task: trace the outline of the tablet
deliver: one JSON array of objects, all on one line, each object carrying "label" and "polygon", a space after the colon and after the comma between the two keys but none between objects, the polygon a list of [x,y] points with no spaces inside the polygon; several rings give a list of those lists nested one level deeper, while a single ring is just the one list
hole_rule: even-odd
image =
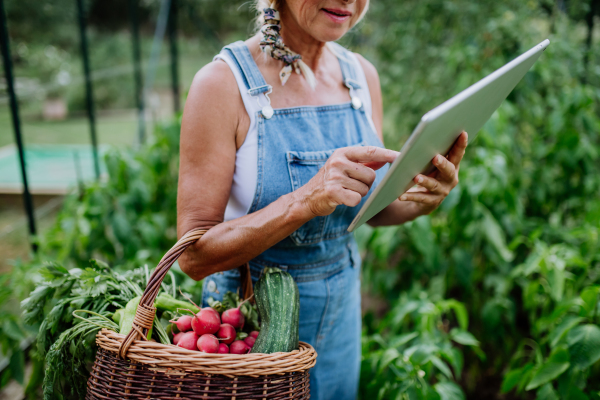
[{"label": "tablet", "polygon": [[432,159],[438,154],[447,154],[462,131],[469,133],[469,143],[475,138],[477,133],[532,66],[549,44],[549,40],[545,40],[520,56],[424,115],[418,125],[402,148],[400,153],[389,169],[383,179],[364,204],[347,230],[351,232],[372,218],[414,185],[413,178],[419,174],[427,174],[433,171]]}]

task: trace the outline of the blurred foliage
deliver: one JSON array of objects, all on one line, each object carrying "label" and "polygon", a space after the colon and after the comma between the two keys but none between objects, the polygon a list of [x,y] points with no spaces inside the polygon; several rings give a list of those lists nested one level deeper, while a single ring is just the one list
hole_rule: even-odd
[{"label": "blurred foliage", "polygon": [[[428,348],[428,357],[438,357],[444,346],[439,340],[462,326],[454,313],[438,311],[439,326],[423,328],[419,321],[435,309],[440,291],[431,290],[440,285],[446,300],[465,305],[470,322],[469,330],[482,346],[463,351],[465,371],[453,366],[453,376],[469,397],[498,397],[502,391],[514,396],[528,399],[533,391],[539,398],[598,398],[600,367],[600,332],[598,314],[600,195],[600,50],[594,45],[586,68],[584,64],[586,29],[581,22],[588,2],[568,2],[568,12],[536,2],[485,2],[432,0],[395,2],[375,1],[366,20],[347,40],[347,44],[375,62],[381,78],[386,115],[384,123],[387,147],[399,148],[424,113],[549,36],[549,48],[470,145],[460,170],[460,184],[435,213],[399,227],[372,230],[365,228],[359,235],[365,254],[363,283],[367,292],[386,306],[365,316],[365,342],[370,344],[364,358],[372,368],[363,368],[362,395],[364,399],[376,397],[368,382],[379,390],[378,398],[434,398],[424,382],[407,383],[406,366],[423,371],[429,385],[449,379],[448,368],[430,361],[415,365],[410,353],[417,344],[394,344],[403,337],[416,334],[415,342]],[[405,294],[420,293],[418,300],[432,304],[424,310]],[[385,322],[394,317],[403,319],[406,325],[391,327]],[[441,359],[452,366],[452,356]],[[398,365],[389,362],[390,351]],[[459,398],[446,395],[436,392],[442,398]]]},{"label": "blurred foliage", "polygon": [[40,254],[71,267],[85,263],[92,258],[100,259],[112,265],[138,264],[151,261],[155,263],[176,240],[176,199],[177,195],[179,124],[173,123],[158,127],[150,143],[137,151],[127,150],[112,150],[105,157],[108,179],[88,185],[81,194],[75,194],[67,198],[54,226],[46,232],[40,241]]},{"label": "blurred foliage", "polygon": [[[138,267],[153,268],[176,240],[176,206],[179,142],[179,121],[174,122],[157,126],[149,142],[138,150],[111,150],[105,157],[108,175],[105,180],[87,185],[82,192],[68,196],[53,226],[36,239],[39,249],[31,261],[15,263],[13,271],[0,277],[0,350],[10,361],[10,368],[5,371],[0,380],[0,388],[12,378],[20,382],[24,380],[25,355],[20,345],[23,341],[34,337],[39,331],[44,333],[38,339],[38,348],[28,354],[34,362],[34,370],[51,345],[66,330],[74,324],[69,312],[63,318],[65,307],[82,306],[79,299],[61,298],[61,292],[70,288],[57,284],[58,295],[48,294],[42,283],[49,269],[65,267],[73,271],[88,267],[90,258],[99,259],[93,265],[105,262],[117,271],[128,271]],[[175,264],[171,269],[178,286],[198,302],[201,291],[200,284],[191,280]],[[31,298],[42,299],[33,311],[29,309],[25,319],[20,315],[18,302],[28,297],[31,291]],[[32,375],[30,398],[37,398],[36,389],[44,377],[41,371]],[[74,347],[73,352],[82,350]]]},{"label": "blurred foliage", "polygon": [[[341,41],[373,62],[380,73],[385,109],[384,130],[387,147],[399,149],[423,114],[549,36],[551,45],[468,148],[460,173],[460,183],[436,212],[401,226],[377,229],[363,228],[356,235],[364,254],[363,279],[366,313],[363,320],[363,355],[360,392],[363,399],[443,399],[485,398],[596,399],[600,390],[600,336],[598,303],[600,292],[600,134],[600,49],[597,38],[587,47],[590,0],[550,1],[380,0],[372,2],[366,18]],[[178,123],[159,129],[153,142],[137,151],[108,154],[109,179],[69,198],[54,227],[39,240],[42,256],[33,262],[17,266],[0,287],[8,289],[6,296],[21,300],[35,283],[39,259],[52,259],[73,268],[95,257],[126,268],[155,263],[175,239]],[[232,2],[179,0],[183,8],[182,31],[220,43],[243,37],[253,28],[248,3]],[[98,33],[128,27],[122,3],[93,1],[89,4],[99,18],[89,20]],[[8,312],[0,317],[2,348],[6,355],[13,351],[20,330],[28,329]],[[158,1],[145,1],[141,18],[147,30]],[[113,10],[120,18],[99,17]],[[72,7],[66,0],[52,3]],[[14,356],[16,366],[23,359]]]}]

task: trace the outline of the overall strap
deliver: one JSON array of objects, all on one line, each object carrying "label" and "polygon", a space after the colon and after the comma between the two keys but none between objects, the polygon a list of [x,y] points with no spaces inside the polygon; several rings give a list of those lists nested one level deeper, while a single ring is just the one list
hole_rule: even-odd
[{"label": "overall strap", "polygon": [[329,46],[337,57],[339,61],[343,77],[344,83],[348,88],[357,90],[362,89],[358,78],[355,64],[354,59],[350,53],[350,51],[346,49],[342,46],[334,42],[328,42],[328,46]]},{"label": "overall strap", "polygon": [[243,41],[238,41],[224,47],[222,51],[227,53],[235,60],[243,78],[250,95],[255,96],[259,94],[268,92],[271,90],[271,86],[266,83],[247,46]]}]

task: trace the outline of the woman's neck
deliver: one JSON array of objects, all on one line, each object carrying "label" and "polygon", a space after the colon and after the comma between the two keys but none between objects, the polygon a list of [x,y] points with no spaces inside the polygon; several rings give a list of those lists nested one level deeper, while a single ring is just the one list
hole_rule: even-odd
[{"label": "woman's neck", "polygon": [[293,51],[301,55],[303,60],[313,71],[317,71],[322,59],[323,51],[326,43],[316,40],[300,27],[284,6],[280,9],[281,27],[282,25],[281,34],[284,44]]}]

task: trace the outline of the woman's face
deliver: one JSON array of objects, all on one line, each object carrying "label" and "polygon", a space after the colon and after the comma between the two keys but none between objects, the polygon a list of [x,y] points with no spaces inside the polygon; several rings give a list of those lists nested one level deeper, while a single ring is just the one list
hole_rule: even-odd
[{"label": "woman's face", "polygon": [[325,42],[337,40],[345,34],[358,20],[367,6],[370,0],[283,0],[282,3],[285,12],[296,21],[299,27],[317,40]]}]

